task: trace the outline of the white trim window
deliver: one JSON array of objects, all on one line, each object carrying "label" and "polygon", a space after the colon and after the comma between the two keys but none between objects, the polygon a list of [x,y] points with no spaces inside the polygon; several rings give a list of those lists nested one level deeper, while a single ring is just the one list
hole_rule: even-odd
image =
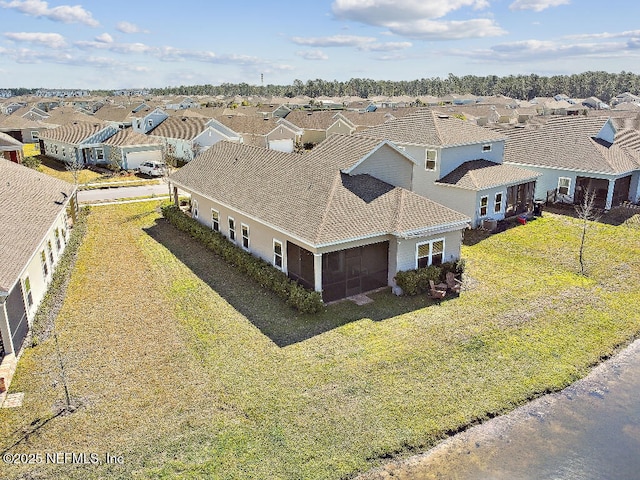
[{"label": "white trim window", "polygon": [[480,217],[484,217],[487,216],[488,212],[488,196],[482,196],[480,199],[479,209],[479,213]]},{"label": "white trim window", "polygon": [[283,245],[281,241],[274,239],[273,242],[273,263],[276,268],[283,270]]},{"label": "white trim window", "polygon": [[33,305],[33,296],[31,288],[30,279],[28,275],[24,278],[23,283],[23,289],[25,300],[27,307],[28,311]]},{"label": "white trim window", "polygon": [[219,222],[220,218],[218,210],[212,208],[211,211],[211,226],[212,230],[216,231],[220,231]]},{"label": "white trim window", "polygon": [[62,244],[61,246],[60,232],[58,228],[56,228],[54,232],[55,240],[57,251],[58,252],[60,252],[61,248]]},{"label": "white trim window", "polygon": [[490,144],[483,144],[482,147],[482,152],[490,152],[492,149],[492,145]]},{"label": "white trim window", "polygon": [[43,275],[44,278],[47,279],[49,275],[49,267],[47,262],[47,258],[44,250],[42,250],[40,255],[41,257],[41,263]]},{"label": "white trim window", "polygon": [[54,264],[54,257],[51,240],[47,241],[47,249],[50,262],[53,267]]},{"label": "white trim window", "polygon": [[250,245],[249,228],[249,226],[241,222],[242,247],[246,250],[248,250]]},{"label": "white trim window", "polygon": [[195,199],[192,200],[192,205],[191,209],[193,218],[198,219],[199,215],[199,208],[198,201]]},{"label": "white trim window", "polygon": [[35,141],[39,140],[39,132],[37,131],[31,131],[31,139]]},{"label": "white trim window", "polygon": [[104,149],[102,148],[96,148],[95,151],[97,160],[103,160],[104,158]]},{"label": "white trim window", "polygon": [[494,206],[494,213],[499,213],[502,211],[503,197],[503,193],[498,191],[495,195]]},{"label": "white trim window", "polygon": [[231,241],[235,241],[236,237],[235,225],[235,221],[233,217],[228,217],[228,232],[229,238]]},{"label": "white trim window", "polygon": [[433,265],[440,265],[444,260],[444,253],[445,239],[441,238],[426,242],[416,244],[416,267],[421,268]]},{"label": "white trim window", "polygon": [[436,169],[437,151],[431,149],[427,149],[425,153],[425,170],[432,171]]},{"label": "white trim window", "polygon": [[570,188],[571,184],[571,178],[567,177],[559,177],[558,182],[558,186],[557,188],[558,194],[565,195],[569,195]]}]

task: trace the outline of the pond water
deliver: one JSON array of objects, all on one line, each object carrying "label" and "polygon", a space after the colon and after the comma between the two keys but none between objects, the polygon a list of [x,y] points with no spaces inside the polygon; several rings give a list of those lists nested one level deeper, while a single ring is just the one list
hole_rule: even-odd
[{"label": "pond water", "polygon": [[361,476],[361,480],[386,479],[525,480],[578,480],[595,479],[640,480],[640,341],[636,341],[621,353],[594,369],[589,376],[559,393],[544,396],[505,416],[496,418],[451,438],[429,452],[401,461],[394,462]]}]

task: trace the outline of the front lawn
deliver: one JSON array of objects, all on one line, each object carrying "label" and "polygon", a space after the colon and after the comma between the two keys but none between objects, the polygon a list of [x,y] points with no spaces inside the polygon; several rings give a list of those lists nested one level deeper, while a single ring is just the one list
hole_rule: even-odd
[{"label": "front lawn", "polygon": [[79,408],[74,413],[57,416],[64,398],[53,338],[24,353],[10,391],[26,393],[23,408],[0,410],[0,450],[15,453],[76,452],[121,455],[125,464],[92,465],[44,464],[21,467],[3,465],[2,474],[13,478],[30,473],[37,478],[229,478],[335,479],[351,477],[395,455],[407,455],[430,448],[442,438],[470,424],[507,411],[537,395],[566,386],[640,333],[640,288],[640,229],[634,226],[591,225],[585,253],[588,276],[579,276],[577,259],[580,228],[577,220],[553,214],[464,247],[469,290],[437,305],[422,297],[398,298],[386,291],[371,295],[375,303],[359,307],[348,301],[332,305],[316,317],[300,314],[244,278],[159,216],[158,201],[94,208],[56,327],[71,396]]}]

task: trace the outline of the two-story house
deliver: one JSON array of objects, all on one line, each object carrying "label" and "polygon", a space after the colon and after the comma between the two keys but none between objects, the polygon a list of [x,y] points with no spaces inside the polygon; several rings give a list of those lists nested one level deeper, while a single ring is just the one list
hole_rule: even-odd
[{"label": "two-story house", "polygon": [[395,144],[413,160],[413,191],[467,215],[471,218],[473,227],[479,227],[485,219],[498,220],[525,212],[533,207],[535,184],[540,174],[531,170],[503,163],[506,136],[464,121],[453,116],[428,109],[421,109],[412,114],[390,120],[381,125],[366,130],[358,134],[388,140]]}]

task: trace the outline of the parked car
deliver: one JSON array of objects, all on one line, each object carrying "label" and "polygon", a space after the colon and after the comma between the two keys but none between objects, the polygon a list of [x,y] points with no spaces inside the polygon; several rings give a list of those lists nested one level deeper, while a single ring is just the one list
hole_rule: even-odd
[{"label": "parked car", "polygon": [[162,162],[152,161],[148,161],[141,164],[139,168],[138,167],[139,172],[151,176],[161,176],[165,174],[167,169],[166,164]]}]

